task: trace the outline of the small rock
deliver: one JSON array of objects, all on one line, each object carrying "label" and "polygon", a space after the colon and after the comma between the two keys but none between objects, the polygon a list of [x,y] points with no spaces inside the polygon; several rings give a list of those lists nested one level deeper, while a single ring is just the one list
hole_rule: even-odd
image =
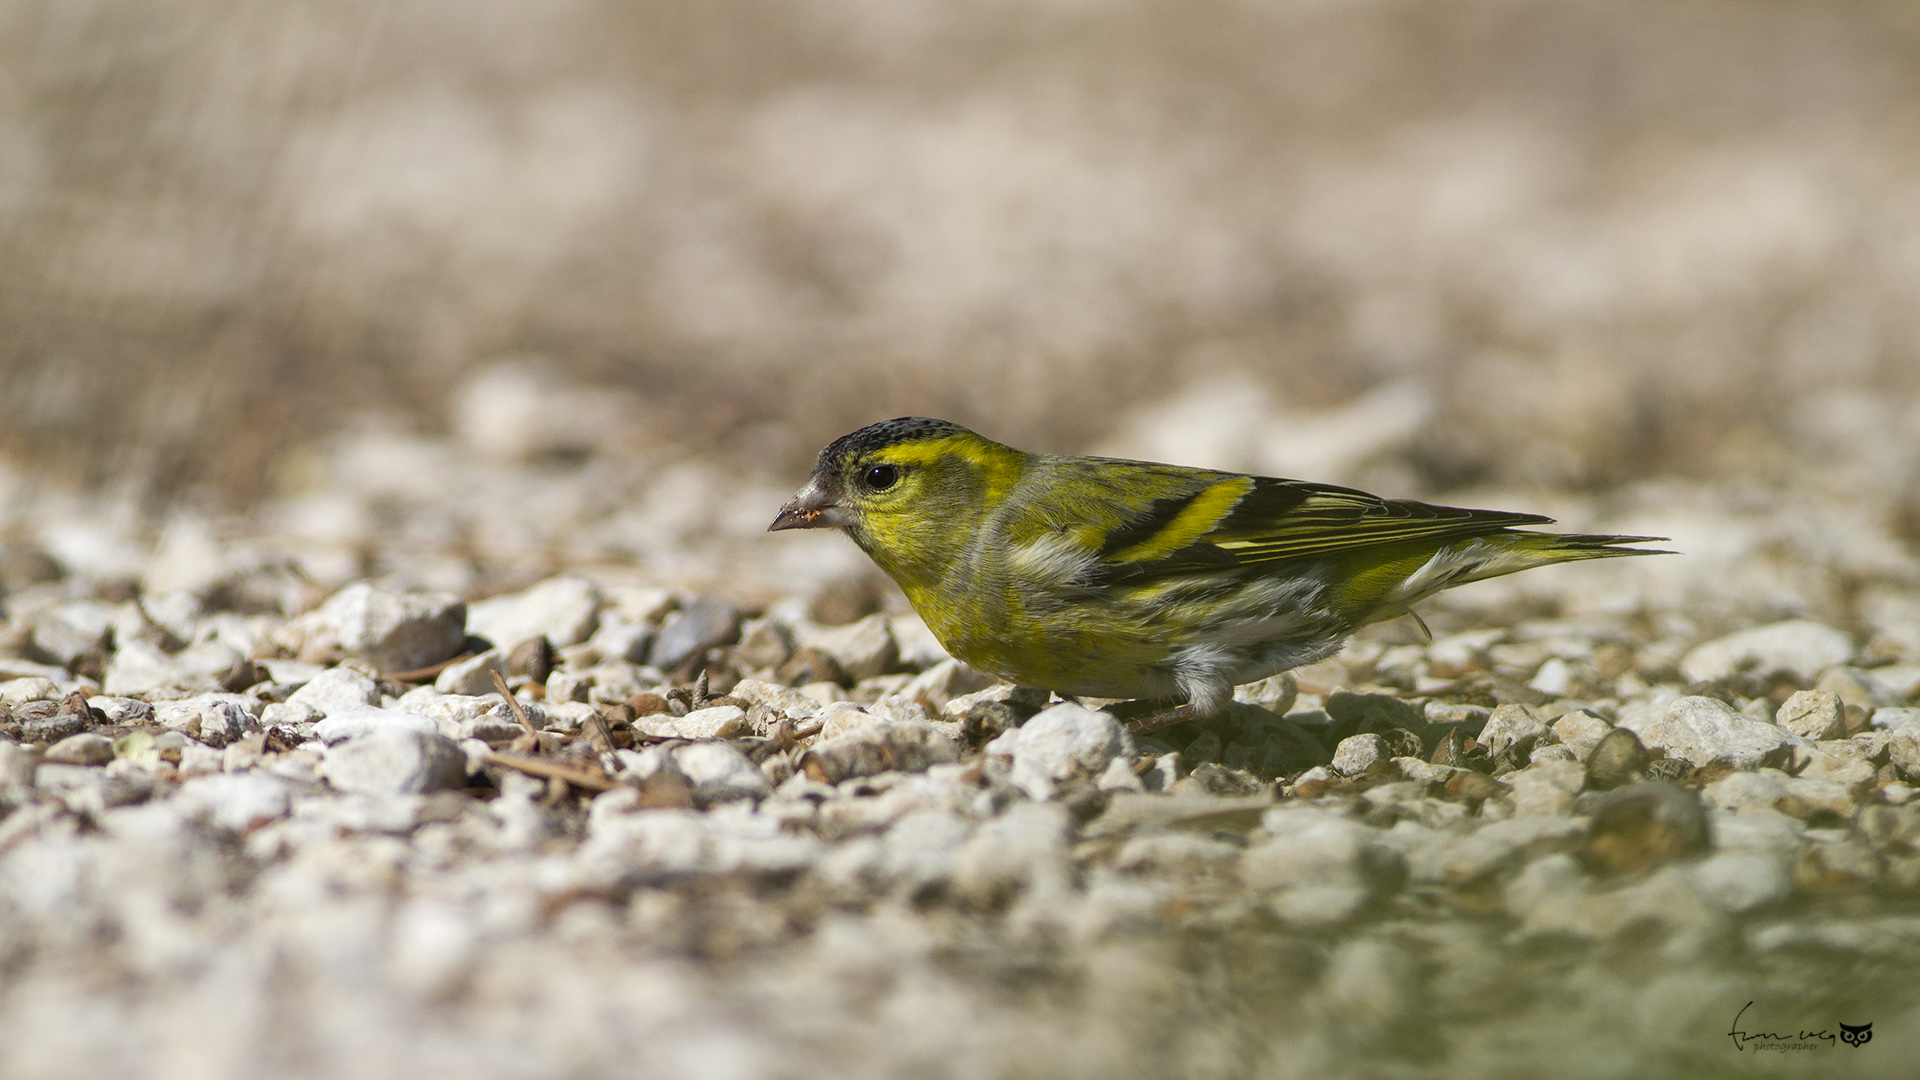
[{"label": "small rock", "polygon": [[774,618],[762,618],[745,622],[741,629],[739,643],[735,650],[736,659],[747,669],[761,671],[779,668],[792,656],[796,648],[792,632],[786,624]]},{"label": "small rock", "polygon": [[504,648],[493,648],[446,668],[435,678],[433,688],[441,694],[473,696],[496,692],[491,676],[497,672],[504,680],[508,672],[508,654]]},{"label": "small rock", "polygon": [[1846,717],[1842,699],[1834,693],[1826,690],[1802,690],[1791,695],[1778,709],[1774,718],[1774,723],[1798,736],[1813,741],[1844,739],[1846,732]]},{"label": "small rock", "polygon": [[949,702],[956,698],[983,690],[995,684],[997,679],[979,672],[956,660],[949,659],[940,662],[912,679],[898,693],[903,697],[923,701],[936,710],[944,710]]},{"label": "small rock", "polygon": [[1856,648],[1852,637],[1838,630],[1809,620],[1790,620],[1735,633],[1700,645],[1685,655],[1679,667],[1690,682],[1719,681],[1744,671],[1764,676],[1785,671],[1803,685],[1810,685],[1824,669],[1852,661]]},{"label": "small rock", "polygon": [[99,711],[107,724],[114,725],[138,724],[152,721],[153,709],[149,703],[134,698],[100,695],[88,699],[89,707]]},{"label": "small rock", "polygon": [[886,674],[898,662],[899,650],[890,622],[885,615],[876,613],[844,627],[836,627],[817,631],[810,635],[806,644],[831,656],[851,680],[856,682]]},{"label": "small rock", "polygon": [[1075,704],[1061,704],[1045,710],[1020,727],[1002,734],[986,745],[986,753],[1013,758],[1011,781],[1036,800],[1046,801],[1058,782],[1077,776],[1089,779],[1100,777],[1115,758],[1131,758],[1135,752],[1131,734],[1110,714]]},{"label": "small rock", "polygon": [[163,726],[181,731],[210,746],[220,748],[249,731],[261,728],[252,710],[261,705],[253,699],[233,694],[203,694],[192,698],[159,703],[154,708],[154,719]]},{"label": "small rock", "polygon": [[[1742,715],[1722,701],[1702,696],[1681,696],[1670,701],[1656,719],[1635,731],[1645,747],[1665,749],[1668,757],[1680,759],[1698,769],[1716,765],[1736,769],[1754,769],[1775,756],[1790,737],[1784,729]],[[1623,714],[1621,727],[1629,726],[1630,719]]]},{"label": "small rock", "polygon": [[798,766],[809,778],[824,784],[837,784],[847,779],[892,771],[921,772],[934,765],[958,761],[960,754],[959,744],[927,723],[877,723],[818,743],[802,755]]},{"label": "small rock", "polygon": [[1359,694],[1338,689],[1325,700],[1324,710],[1341,729],[1359,732],[1384,732],[1395,728],[1418,729],[1424,725],[1424,718],[1420,710],[1405,702],[1385,694]]},{"label": "small rock", "polygon": [[291,807],[291,788],[284,779],[261,772],[247,772],[202,776],[186,781],[180,788],[178,799],[193,811],[203,814],[216,826],[238,833],[245,833],[287,815]]},{"label": "small rock", "polygon": [[1483,706],[1445,702],[1436,699],[1427,701],[1423,710],[1424,718],[1429,725],[1445,725],[1456,727],[1465,735],[1479,740],[1492,711]]},{"label": "small rock", "polygon": [[614,660],[631,663],[644,663],[653,638],[654,630],[649,624],[622,616],[602,613],[598,626],[586,644],[601,660]]},{"label": "small rock", "polygon": [[67,737],[47,748],[44,757],[46,762],[86,766],[106,765],[114,759],[114,742],[104,736],[89,732],[84,732]]},{"label": "small rock", "polygon": [[1388,759],[1388,751],[1379,735],[1372,733],[1363,733],[1342,739],[1335,750],[1331,764],[1333,770],[1343,776],[1351,777],[1364,775],[1383,765]]},{"label": "small rock", "polygon": [[745,710],[733,705],[721,705],[692,711],[683,716],[676,717],[669,713],[659,713],[637,718],[634,722],[635,728],[645,734],[659,737],[693,739],[719,739],[738,738],[748,733]]},{"label": "small rock", "polygon": [[1536,763],[1503,777],[1511,787],[1515,817],[1565,816],[1571,810],[1574,799],[1584,785],[1585,771],[1579,763],[1568,760]]},{"label": "small rock", "polygon": [[1904,697],[1899,691],[1883,682],[1874,671],[1848,666],[1839,666],[1824,671],[1815,685],[1816,689],[1832,693],[1845,704],[1867,709],[1901,706]]},{"label": "small rock", "polygon": [[323,714],[310,705],[285,702],[277,702],[264,705],[260,719],[263,728],[272,728],[278,726],[296,727],[300,725],[311,724],[321,719]]},{"label": "small rock", "polygon": [[1648,781],[1627,786],[1607,795],[1595,808],[1581,857],[1591,870],[1614,874],[1638,874],[1662,865],[1707,852],[1711,846],[1708,818],[1698,799],[1690,790],[1662,781]]},{"label": "small rock", "polygon": [[408,671],[436,664],[458,654],[466,636],[467,606],[463,600],[451,594],[390,592],[363,582],[344,587],[319,608],[291,624],[289,630],[300,638],[299,652],[304,659],[350,656],[365,659],[381,671]]},{"label": "small rock", "polygon": [[467,757],[458,744],[442,735],[391,725],[329,747],[324,761],[326,780],[338,790],[371,795],[420,793],[466,787]]},{"label": "small rock", "polygon": [[737,610],[719,600],[703,597],[671,616],[655,637],[650,650],[648,663],[662,671],[672,671],[709,649],[733,641],[740,630],[740,616]]},{"label": "small rock", "polygon": [[1505,704],[1494,708],[1477,740],[1487,748],[1490,754],[1497,755],[1512,748],[1515,753],[1525,753],[1549,730],[1547,724],[1523,704]]},{"label": "small rock", "polygon": [[1564,714],[1552,724],[1552,732],[1571,753],[1575,760],[1587,761],[1598,743],[1614,730],[1612,725],[1590,711],[1579,709]]},{"label": "small rock", "polygon": [[723,741],[696,742],[679,748],[673,754],[674,763],[691,784],[691,793],[697,805],[706,806],[742,799],[761,799],[771,794],[772,788],[764,774],[741,751]]},{"label": "small rock", "polygon": [[438,732],[438,726],[433,719],[400,710],[364,706],[357,708],[339,710],[316,723],[311,735],[329,746],[388,730],[400,730],[426,734]]},{"label": "small rock", "polygon": [[1197,795],[1220,798],[1243,798],[1271,790],[1272,786],[1244,770],[1232,768],[1213,762],[1203,762],[1195,767],[1190,774],[1173,785],[1171,794],[1182,797]]},{"label": "small rock", "polygon": [[1793,893],[1793,881],[1781,859],[1764,853],[1749,851],[1722,851],[1709,856],[1692,868],[1692,877],[1702,894],[1724,910],[1735,913],[1745,913],[1788,898]]},{"label": "small rock", "polygon": [[545,684],[552,672],[555,664],[555,650],[549,639],[542,635],[520,640],[508,649],[507,666],[508,676],[514,678],[523,678],[532,683]]},{"label": "small rock", "polygon": [[483,637],[498,646],[509,647],[523,641],[544,636],[554,647],[563,648],[587,641],[597,627],[603,599],[597,584],[586,578],[568,573],[544,580],[520,592],[494,597],[470,605],[466,621],[467,632]]},{"label": "small rock", "polygon": [[1312,809],[1281,808],[1268,811],[1261,820],[1272,839],[1250,846],[1240,858],[1240,877],[1249,887],[1271,894],[1267,905],[1282,919],[1301,926],[1322,927],[1345,921],[1366,906],[1399,890],[1407,880],[1408,870],[1404,858],[1377,840],[1377,832],[1335,815]]},{"label": "small rock", "polygon": [[379,689],[374,680],[362,672],[346,667],[334,667],[320,673],[287,698],[287,704],[307,706],[323,716],[336,712],[375,705],[379,699]]},{"label": "small rock", "polygon": [[978,907],[1000,906],[1021,895],[1043,898],[1058,896],[1069,888],[1070,852],[1067,842],[1069,815],[1067,808],[1058,804],[1019,802],[983,825],[955,853],[952,864],[953,891],[958,899]]},{"label": "small rock", "polygon": [[1645,777],[1650,757],[1633,731],[1625,728],[1614,728],[1598,741],[1588,755],[1586,762],[1586,787],[1596,791],[1609,791]]},{"label": "small rock", "polygon": [[1292,708],[1298,697],[1297,682],[1291,672],[1283,672],[1255,682],[1236,687],[1234,693],[1234,701],[1254,705],[1283,716]]}]

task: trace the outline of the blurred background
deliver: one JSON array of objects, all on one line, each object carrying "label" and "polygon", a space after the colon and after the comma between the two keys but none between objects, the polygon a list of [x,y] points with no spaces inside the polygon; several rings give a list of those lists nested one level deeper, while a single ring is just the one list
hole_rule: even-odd
[{"label": "blurred background", "polygon": [[301,487],[314,443],[357,424],[465,441],[508,458],[687,457],[794,481],[827,439],[902,412],[942,415],[1029,449],[1130,453],[1374,485],[1420,496],[1488,482],[1591,491],[1646,477],[1766,478],[1838,448],[1900,491],[1913,537],[1913,453],[1873,454],[1920,441],[1920,8],[1903,0],[1446,0],[717,0],[681,2],[438,0],[167,0],[0,3],[0,451],[20,477],[233,510]]}]

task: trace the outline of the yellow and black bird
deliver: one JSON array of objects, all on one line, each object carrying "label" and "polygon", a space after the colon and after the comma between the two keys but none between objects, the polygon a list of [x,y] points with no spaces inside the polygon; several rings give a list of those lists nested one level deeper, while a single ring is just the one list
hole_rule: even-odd
[{"label": "yellow and black bird", "polygon": [[805,487],[781,510],[769,529],[840,528],[893,578],[949,654],[983,672],[1068,695],[1186,701],[1183,717],[1211,714],[1229,702],[1234,686],[1329,657],[1358,627],[1405,614],[1419,601],[1451,586],[1560,562],[1663,552],[1621,546],[1664,538],[1542,533],[1516,528],[1550,522],[1540,515],[1443,507],[1321,484],[1127,460],[1025,453],[940,419],[908,417],[872,424],[835,441],[823,450]]}]

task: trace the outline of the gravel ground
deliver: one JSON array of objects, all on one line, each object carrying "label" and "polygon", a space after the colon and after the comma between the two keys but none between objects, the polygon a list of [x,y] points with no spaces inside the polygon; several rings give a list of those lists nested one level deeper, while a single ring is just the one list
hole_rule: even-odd
[{"label": "gravel ground", "polygon": [[1571,528],[1672,535],[1682,556],[1550,569],[1471,587],[1430,603],[1431,642],[1408,621],[1371,628],[1336,659],[1248,687],[1224,719],[1133,736],[1128,703],[1049,701],[958,667],[840,537],[762,535],[785,491],[699,466],[483,463],[454,443],[366,430],[314,456],[305,492],[240,518],[152,520],[128,505],[7,484],[0,730],[0,1075],[15,1077],[1460,1076],[1904,1075],[1920,1049],[1920,565],[1879,467],[1768,494],[1668,483],[1586,499],[1479,491],[1452,501],[1554,512]]}]

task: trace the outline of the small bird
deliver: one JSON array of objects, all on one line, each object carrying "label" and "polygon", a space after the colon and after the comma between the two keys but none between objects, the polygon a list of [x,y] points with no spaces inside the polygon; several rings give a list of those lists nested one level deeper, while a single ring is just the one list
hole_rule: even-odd
[{"label": "small bird", "polygon": [[1129,460],[1025,453],[941,419],[906,417],[873,424],[834,441],[822,451],[805,487],[781,509],[769,529],[840,528],[896,582],[949,654],[978,670],[1062,695],[1185,701],[1153,726],[1216,713],[1231,699],[1233,686],[1327,658],[1365,624],[1410,614],[1413,605],[1445,588],[1553,563],[1664,552],[1620,546],[1665,538],[1541,533],[1516,528],[1552,520],[1538,515],[1446,507],[1376,496],[1344,487]]}]

